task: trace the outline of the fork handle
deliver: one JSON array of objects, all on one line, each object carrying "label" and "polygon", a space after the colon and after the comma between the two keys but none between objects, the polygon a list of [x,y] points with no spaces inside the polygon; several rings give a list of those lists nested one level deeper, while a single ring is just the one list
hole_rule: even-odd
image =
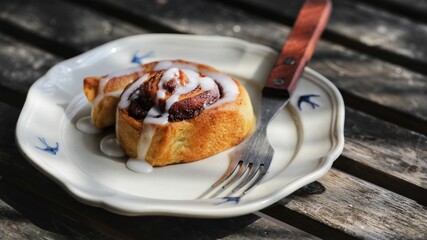
[{"label": "fork handle", "polygon": [[311,58],[316,45],[328,21],[332,7],[330,0],[307,0],[304,4],[299,13],[290,34],[289,38],[284,44],[280,55],[263,88],[263,94],[273,95],[281,97],[285,97],[289,98],[293,91],[297,82],[305,67]]}]

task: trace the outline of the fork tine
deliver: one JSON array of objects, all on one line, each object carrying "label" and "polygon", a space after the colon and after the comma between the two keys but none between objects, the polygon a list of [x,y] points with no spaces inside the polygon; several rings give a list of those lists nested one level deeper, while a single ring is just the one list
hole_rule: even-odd
[{"label": "fork tine", "polygon": [[238,166],[242,161],[240,160],[233,160],[230,164],[227,170],[223,175],[223,176],[216,181],[212,186],[213,189],[221,184],[231,176],[234,172]]},{"label": "fork tine", "polygon": [[228,181],[222,188],[226,189],[227,188],[237,181],[237,180],[241,178],[242,176],[246,171],[248,167],[249,163],[246,163],[242,161],[242,164],[241,164],[239,169],[237,173],[233,176],[233,178]]},{"label": "fork tine", "polygon": [[231,179],[227,181],[227,183],[220,188],[220,189],[210,196],[210,198],[214,198],[227,189],[234,183],[239,179],[240,179],[245,172],[248,167],[248,163],[242,162],[244,161],[239,161],[239,165],[237,167],[239,168],[237,172]]},{"label": "fork tine", "polygon": [[249,187],[244,190],[243,195],[246,194],[258,184],[263,178],[267,172],[267,170],[268,168],[263,165],[265,164],[261,164],[259,167],[259,171],[256,171],[261,173],[257,176],[256,180],[253,181]]},{"label": "fork tine", "polygon": [[242,182],[232,190],[232,193],[234,193],[241,189],[241,188],[249,183],[255,176],[258,172],[260,165],[256,165],[256,166],[252,163],[250,163],[248,169],[249,169],[248,172],[245,177],[243,181],[242,179]]}]

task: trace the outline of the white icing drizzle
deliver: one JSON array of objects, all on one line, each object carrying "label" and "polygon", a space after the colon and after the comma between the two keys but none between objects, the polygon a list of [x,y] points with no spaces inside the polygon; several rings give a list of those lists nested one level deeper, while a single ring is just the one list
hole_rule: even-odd
[{"label": "white icing drizzle", "polygon": [[239,94],[239,90],[238,87],[234,81],[234,80],[225,74],[221,73],[205,72],[205,74],[215,80],[222,88],[222,97],[217,101],[213,104],[209,106],[206,106],[206,109],[217,107],[225,103],[230,102],[235,100]]},{"label": "white icing drizzle", "polygon": [[135,81],[123,92],[120,100],[118,106],[119,109],[123,109],[129,107],[130,103],[132,99],[129,99],[132,93],[135,93],[135,97],[136,96],[140,93],[134,91],[138,90],[137,89],[141,84],[147,80],[148,76],[148,74],[144,74],[142,77]]},{"label": "white icing drizzle", "polygon": [[156,127],[150,124],[146,124],[148,125],[144,125],[144,126],[142,129],[139,141],[137,148],[137,158],[140,159],[145,159],[147,153],[151,144],[152,139],[156,130]]},{"label": "white icing drizzle", "polygon": [[115,134],[109,134],[102,139],[100,143],[100,150],[105,154],[108,156],[115,157],[121,157],[125,156],[125,154],[121,148],[118,142]]},{"label": "white icing drizzle", "polygon": [[110,80],[117,77],[129,75],[137,72],[141,72],[142,71],[141,67],[135,67],[127,69],[123,70],[112,73],[100,79],[99,83],[98,88],[97,96],[95,98],[92,102],[92,115],[93,113],[93,109],[106,97],[111,96],[119,98],[122,91],[121,89],[113,92],[111,92],[105,93],[104,91],[107,84]]},{"label": "white icing drizzle", "polygon": [[77,120],[76,124],[76,128],[80,131],[87,134],[96,134],[102,132],[102,129],[97,128],[92,122],[90,116],[86,116]]},{"label": "white icing drizzle", "polygon": [[144,160],[137,159],[133,158],[130,158],[127,162],[126,164],[127,168],[133,171],[140,173],[149,173],[153,171],[153,167],[147,162]]},{"label": "white icing drizzle", "polygon": [[149,148],[156,129],[154,126],[150,125],[145,125],[142,130],[139,141],[137,147],[137,158],[131,158],[127,161],[126,165],[130,170],[141,173],[147,173],[152,172],[153,168],[145,159],[147,153]]}]

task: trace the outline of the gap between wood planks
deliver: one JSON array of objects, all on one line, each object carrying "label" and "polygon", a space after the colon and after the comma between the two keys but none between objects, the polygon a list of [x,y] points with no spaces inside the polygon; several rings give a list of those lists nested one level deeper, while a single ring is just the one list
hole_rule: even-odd
[{"label": "gap between wood planks", "polygon": [[[396,1],[384,0],[374,0],[376,1],[368,0],[355,0],[384,10],[386,10],[394,14],[399,15],[406,18],[422,22],[427,23],[427,9],[419,8],[418,6],[408,7],[407,1],[403,1],[399,0],[400,2]],[[411,2],[410,0],[409,3]],[[420,2],[422,1],[417,1]]]},{"label": "gap between wood planks", "polygon": [[345,240],[350,239],[358,239],[355,237],[347,234],[343,232],[324,224],[304,215],[281,206],[277,205],[273,205],[264,209],[260,211],[263,215],[266,215],[273,219],[277,220],[284,217],[284,215],[286,219],[293,219],[287,223],[294,227],[298,229],[304,229],[304,231],[317,236],[321,238],[328,239],[341,239]]},{"label": "gap between wood planks", "polygon": [[387,107],[354,95],[350,93],[343,89],[340,89],[340,92],[344,100],[346,106],[348,106],[356,110],[364,112],[368,114],[376,117],[383,120],[397,125],[406,129],[420,133],[427,136],[427,124],[422,120],[412,115],[411,115],[391,109]]},{"label": "gap between wood planks", "polygon": [[420,205],[427,206],[427,190],[421,187],[411,183],[398,178],[385,172],[382,172],[377,169],[368,166],[360,163],[342,155],[334,162],[333,167],[347,173],[358,177],[368,182],[372,182],[379,186],[414,200]]},{"label": "gap between wood planks", "polygon": [[0,86],[0,101],[5,103],[13,107],[20,109],[22,109],[23,106],[26,98],[26,96],[20,93],[2,86]]}]

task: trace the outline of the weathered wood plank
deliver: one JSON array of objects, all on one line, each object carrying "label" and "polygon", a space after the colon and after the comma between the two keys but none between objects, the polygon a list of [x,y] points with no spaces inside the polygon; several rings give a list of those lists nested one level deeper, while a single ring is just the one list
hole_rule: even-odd
[{"label": "weathered wood plank", "polygon": [[[348,0],[337,0],[333,2],[333,11],[327,28],[325,32],[325,37],[329,40],[335,41],[339,43],[359,50],[368,51],[372,54],[386,59],[426,73],[426,61],[427,49],[423,41],[427,36],[427,24],[409,19],[386,11],[380,8],[376,8],[356,1]],[[242,6],[251,12],[262,12],[263,16],[280,21],[284,19],[288,22],[296,17],[299,8],[302,4],[304,0],[293,1],[290,3],[277,0],[268,1],[256,0],[238,0],[233,2],[233,6]]]},{"label": "weathered wood plank", "polygon": [[380,121],[373,117],[347,108],[346,115],[345,131],[346,143],[344,148],[343,155],[348,159],[342,159],[336,162],[335,166],[341,169],[361,177],[386,188],[410,197],[427,207],[427,136],[414,132],[405,130],[395,125]]},{"label": "weathered wood plank", "polygon": [[396,4],[394,5],[399,6],[402,8],[408,8],[413,10],[414,11],[419,11],[425,13],[427,13],[427,2],[422,0],[407,0],[403,2],[399,0],[377,0],[378,4],[384,5],[389,4]]},{"label": "weathered wood plank", "polygon": [[[304,196],[297,196],[293,195],[281,201],[282,206],[275,206],[264,210],[265,213],[286,222],[293,224],[299,228],[306,226],[306,231],[316,231],[317,224],[325,224],[335,229],[346,233],[358,238],[371,239],[425,239],[427,236],[427,208],[419,205],[414,201],[392,192],[378,187],[370,183],[353,177],[337,170],[332,170],[325,176],[319,182],[325,186],[326,190],[323,194]],[[321,237],[336,239],[334,233],[321,232]]]},{"label": "weathered wood plank", "polygon": [[0,32],[0,61],[2,65],[0,69],[0,86],[11,90],[24,96],[33,82],[40,77],[52,66],[63,59],[44,51],[23,43]]},{"label": "weathered wood plank", "polygon": [[27,219],[14,209],[1,200],[0,201],[0,239],[26,239],[35,238],[42,239],[40,238],[60,239],[64,239],[59,235],[48,232],[35,226]]},{"label": "weathered wood plank", "polygon": [[91,0],[87,1],[75,0],[70,0],[84,4],[89,1],[95,8],[103,10],[104,8],[96,6],[107,6],[125,12],[130,16],[141,19],[141,22],[148,20],[154,21],[162,24],[174,30],[184,33],[189,33],[203,35],[218,35],[231,36],[248,40],[280,49],[282,44],[289,32],[289,27],[272,22],[253,15],[249,15],[238,9],[231,8],[225,4],[203,0],[202,1],[196,0],[179,0],[159,1],[141,0],[143,1],[133,0],[118,1],[110,0]]},{"label": "weathered wood plank", "polygon": [[420,21],[427,22],[427,2],[423,0],[408,0],[404,1],[398,0],[378,0],[374,1],[366,0],[357,0],[359,1],[376,6],[380,8],[385,9],[392,12],[396,14],[405,16],[411,19],[414,19]]},{"label": "weathered wood plank", "polygon": [[37,202],[30,196],[22,193],[13,185],[9,185],[4,179],[0,179],[0,238],[3,239],[86,239],[110,239],[109,237],[85,226],[77,221],[73,221],[60,213],[54,213],[48,208]]},{"label": "weathered wood plank", "polygon": [[[343,47],[325,42],[321,42],[318,47],[309,66],[318,71],[332,81],[343,93],[347,104],[353,107],[381,117],[387,120],[427,134],[427,128],[425,123],[427,120],[427,101],[424,100],[427,93],[427,76],[409,70],[398,65],[388,63],[361,53],[355,52],[347,49]],[[376,104],[373,105],[365,102],[368,100]],[[387,108],[382,110],[385,113],[380,113],[380,108]],[[358,99],[351,99],[354,95]]]},{"label": "weathered wood plank", "polygon": [[[122,37],[146,32],[145,31],[131,24],[125,24],[121,21],[113,17],[104,15],[91,10],[71,3],[58,1],[42,1],[37,3],[30,0],[6,0],[0,2],[0,20],[23,29],[36,37],[40,45],[47,47],[51,50],[60,53],[62,47],[69,49],[65,54],[76,54],[94,47],[106,42]],[[48,42],[46,43],[55,45],[53,50],[40,41],[37,37],[43,37]],[[9,29],[8,34],[14,34],[14,29]]]},{"label": "weathered wood plank", "polygon": [[354,1],[342,0],[334,2],[335,6],[335,10],[331,17],[330,25],[330,29],[352,39],[355,39],[369,46],[374,46],[413,59],[426,63],[427,49],[423,41],[427,36],[427,25],[391,14],[378,8],[373,8],[363,4],[359,4]]}]

